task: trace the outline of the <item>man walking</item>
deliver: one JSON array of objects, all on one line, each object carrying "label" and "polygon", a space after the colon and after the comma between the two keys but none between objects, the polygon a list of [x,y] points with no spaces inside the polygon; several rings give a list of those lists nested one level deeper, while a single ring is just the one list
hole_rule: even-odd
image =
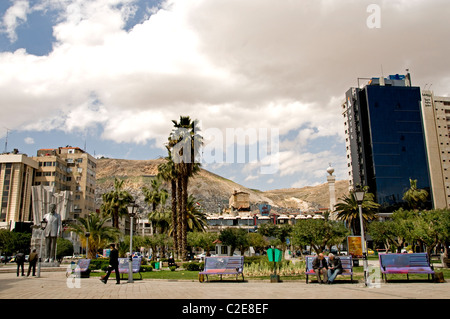
[{"label": "man walking", "polygon": [[102,278],[100,280],[105,284],[106,284],[111,273],[114,269],[116,276],[116,284],[120,284],[119,264],[118,257],[118,251],[119,250],[115,249],[115,244],[111,244],[110,247],[111,247],[109,264],[106,275]]}]

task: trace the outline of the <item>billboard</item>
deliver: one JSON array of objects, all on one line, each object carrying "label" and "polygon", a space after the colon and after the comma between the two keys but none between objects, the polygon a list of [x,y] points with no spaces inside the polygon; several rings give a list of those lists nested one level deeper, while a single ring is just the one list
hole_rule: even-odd
[{"label": "billboard", "polygon": [[362,240],[361,236],[348,236],[347,239],[348,254],[352,256],[354,258],[361,258],[363,257]]},{"label": "billboard", "polygon": [[271,205],[267,204],[259,204],[259,210],[260,214],[264,216],[268,216],[271,210]]}]

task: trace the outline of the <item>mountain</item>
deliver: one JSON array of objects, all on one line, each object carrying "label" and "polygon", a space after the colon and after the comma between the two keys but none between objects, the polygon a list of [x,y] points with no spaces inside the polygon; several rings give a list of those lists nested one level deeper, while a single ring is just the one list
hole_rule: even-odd
[{"label": "mountain", "polygon": [[[188,192],[198,199],[204,210],[208,212],[216,212],[228,206],[230,196],[235,190],[250,193],[251,210],[258,210],[258,204],[264,203],[272,205],[272,210],[278,212],[295,212],[313,210],[329,207],[329,192],[327,183],[301,188],[280,189],[267,191],[261,191],[253,189],[249,189],[230,180],[205,170],[201,169],[197,175],[190,180]],[[101,204],[101,195],[113,189],[115,177],[124,180],[124,189],[130,192],[135,198],[138,205],[145,208],[144,196],[141,191],[142,187],[149,187],[151,179],[156,177],[158,170],[158,165],[164,162],[164,159],[146,160],[133,160],[101,158],[97,160],[96,185],[96,198],[97,204]],[[336,181],[336,199],[348,193],[348,181]],[[170,184],[164,186],[170,192]]]}]

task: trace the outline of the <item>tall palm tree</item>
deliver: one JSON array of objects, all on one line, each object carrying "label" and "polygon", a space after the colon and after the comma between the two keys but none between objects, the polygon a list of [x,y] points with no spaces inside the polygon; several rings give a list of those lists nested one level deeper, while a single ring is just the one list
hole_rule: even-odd
[{"label": "tall palm tree", "polygon": [[103,202],[101,206],[101,210],[103,214],[108,215],[112,217],[112,223],[115,228],[119,229],[119,217],[127,214],[127,207],[129,203],[133,201],[132,195],[128,192],[122,189],[124,181],[119,179],[115,178],[114,185],[114,190],[111,191],[102,195]]},{"label": "tall palm tree", "polygon": [[412,209],[416,209],[420,207],[423,203],[425,203],[428,197],[428,193],[426,190],[417,188],[417,180],[410,179],[410,189],[409,189],[405,192],[403,197],[402,199],[406,201]]},{"label": "tall palm tree", "polygon": [[174,162],[173,162],[170,148],[167,146],[168,154],[168,158],[167,156],[166,161],[158,166],[158,178],[162,179],[163,181],[170,182],[171,186],[171,232],[173,239],[174,246],[173,249],[175,253],[177,259],[179,247],[178,243],[177,230],[178,219],[177,214],[177,174]]},{"label": "tall palm tree", "polygon": [[[340,220],[345,221],[354,234],[359,233],[359,207],[355,197],[352,192],[348,195],[344,195],[344,198],[339,198],[340,202],[336,204],[335,209],[337,213],[337,219]],[[375,219],[377,209],[381,206],[374,201],[374,195],[368,192],[368,186],[364,187],[365,192],[362,204],[362,217],[366,226],[366,221]]]},{"label": "tall palm tree", "polygon": [[168,146],[171,150],[172,158],[175,164],[175,168],[177,173],[177,188],[178,210],[177,233],[180,255],[184,260],[187,256],[187,209],[188,195],[187,191],[189,178],[196,174],[200,169],[199,157],[200,153],[200,148],[203,142],[200,134],[198,134],[198,121],[192,121],[189,116],[180,116],[179,122],[173,120],[174,128],[169,137],[169,141]]},{"label": "tall palm tree", "polygon": [[110,217],[104,217],[97,213],[90,213],[87,217],[83,218],[78,218],[75,223],[70,225],[68,229],[70,231],[72,231],[78,235],[80,239],[83,246],[86,246],[86,233],[89,232],[90,234],[88,239],[89,243],[89,250],[87,253],[87,258],[95,258],[96,253],[99,248],[104,247],[109,243],[117,241],[117,240],[120,235],[120,231],[116,228],[103,225],[112,218]]}]

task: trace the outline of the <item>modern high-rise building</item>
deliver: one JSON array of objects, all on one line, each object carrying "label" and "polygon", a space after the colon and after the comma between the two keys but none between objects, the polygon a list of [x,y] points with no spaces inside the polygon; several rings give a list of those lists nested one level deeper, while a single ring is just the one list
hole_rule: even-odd
[{"label": "modern high-rise building", "polygon": [[13,153],[0,154],[0,228],[15,229],[16,223],[29,222],[32,220],[32,211],[31,188],[35,171],[38,169],[38,163],[24,154],[20,154],[16,149]]},{"label": "modern high-rise building", "polygon": [[55,192],[66,191],[71,191],[73,194],[73,216],[68,217],[71,219],[76,219],[80,217],[85,217],[91,212],[96,211],[95,202],[96,168],[96,159],[86,152],[77,147],[66,146],[68,147],[60,147],[53,149],[41,149],[37,151],[37,156],[32,158],[37,161],[39,166],[36,171],[34,185],[50,186],[55,188]]},{"label": "modern high-rise building", "polygon": [[410,76],[392,75],[387,78],[371,78],[364,87],[350,88],[346,93],[345,102],[341,105],[345,121],[346,143],[350,186],[369,186],[369,191],[375,195],[375,199],[385,210],[403,203],[402,198],[406,190],[410,189],[410,179],[417,180],[418,187],[427,190],[431,195],[431,188],[427,153],[421,108],[421,97],[420,88],[411,86]]},{"label": "modern high-rise building", "polygon": [[434,209],[435,208],[441,209],[450,207],[450,140],[449,136],[450,132],[450,97],[440,97],[434,96],[433,91],[422,91],[422,110],[424,121],[424,126],[430,170],[430,177]]}]

